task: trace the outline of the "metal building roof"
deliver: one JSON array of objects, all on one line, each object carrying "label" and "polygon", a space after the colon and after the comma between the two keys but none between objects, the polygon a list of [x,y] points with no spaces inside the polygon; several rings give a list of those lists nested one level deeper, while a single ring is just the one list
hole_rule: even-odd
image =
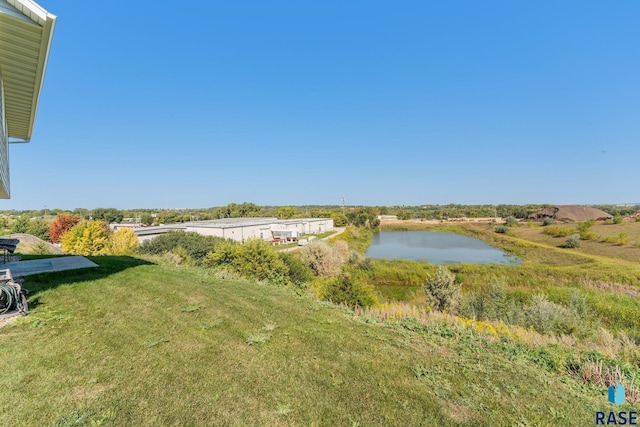
[{"label": "metal building roof", "polygon": [[27,142],[31,139],[35,120],[39,97],[43,82],[52,36],[56,21],[56,17],[31,0],[0,0],[0,71],[4,88],[6,125],[8,137],[22,140]]}]

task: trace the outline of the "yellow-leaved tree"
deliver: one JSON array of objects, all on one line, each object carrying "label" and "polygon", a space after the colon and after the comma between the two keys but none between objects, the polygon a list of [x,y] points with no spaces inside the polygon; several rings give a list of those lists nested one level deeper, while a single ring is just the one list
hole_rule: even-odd
[{"label": "yellow-leaved tree", "polygon": [[109,231],[108,225],[105,222],[94,220],[82,221],[73,227],[61,237],[61,244],[64,251],[71,254],[84,255],[104,255],[108,253],[110,248]]},{"label": "yellow-leaved tree", "polygon": [[123,228],[112,234],[110,238],[110,255],[131,255],[136,253],[139,246],[138,239],[133,230],[127,228]]}]

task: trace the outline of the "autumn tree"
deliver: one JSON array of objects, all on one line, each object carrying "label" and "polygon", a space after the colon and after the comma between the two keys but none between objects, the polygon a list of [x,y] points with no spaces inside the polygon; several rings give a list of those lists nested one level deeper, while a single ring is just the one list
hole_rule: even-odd
[{"label": "autumn tree", "polygon": [[71,214],[58,214],[54,220],[51,224],[49,231],[49,240],[53,243],[59,243],[62,236],[70,230],[70,229],[81,221],[81,217]]},{"label": "autumn tree", "polygon": [[104,221],[91,220],[89,221],[82,221],[70,229],[67,233],[62,236],[61,241],[63,250],[68,253],[80,255],[103,255],[109,252],[109,231],[108,226]]},{"label": "autumn tree", "polygon": [[128,228],[123,228],[110,235],[110,255],[131,255],[137,252],[139,244],[138,239],[134,231]]}]

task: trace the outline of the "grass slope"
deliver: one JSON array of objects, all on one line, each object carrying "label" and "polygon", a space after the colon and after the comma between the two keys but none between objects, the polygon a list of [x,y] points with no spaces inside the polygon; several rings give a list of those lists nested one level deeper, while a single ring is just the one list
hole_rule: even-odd
[{"label": "grass slope", "polygon": [[17,426],[133,425],[137,426],[204,425],[361,425],[591,425],[595,410],[609,410],[604,390],[586,386],[561,373],[555,373],[514,347],[498,342],[488,342],[471,334],[411,323],[377,323],[353,316],[350,312],[306,297],[296,297],[286,290],[245,281],[216,280],[207,270],[153,265],[129,257],[96,257],[99,269],[33,276],[25,284],[33,290],[31,315],[0,329],[0,359],[4,360],[5,372],[0,378],[0,424]]}]

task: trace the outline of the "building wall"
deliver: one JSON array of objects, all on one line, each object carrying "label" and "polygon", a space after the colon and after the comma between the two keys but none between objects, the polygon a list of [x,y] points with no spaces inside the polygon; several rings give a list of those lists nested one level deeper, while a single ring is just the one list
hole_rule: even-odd
[{"label": "building wall", "polygon": [[8,147],[8,139],[6,122],[4,88],[2,77],[0,73],[0,198],[9,198],[10,193],[9,186],[10,185],[9,178]]},{"label": "building wall", "polygon": [[272,235],[269,227],[262,224],[257,225],[248,225],[232,227],[225,227],[187,226],[186,231],[198,233],[202,235],[220,237],[225,239],[229,239],[240,242],[245,242],[248,240],[253,239],[272,240]]},{"label": "building wall", "polygon": [[273,240],[273,234],[271,230],[296,230],[300,233],[311,234],[318,234],[334,230],[333,219],[320,218],[322,219],[305,219],[288,221],[282,222],[274,219],[273,222],[267,221],[261,221],[255,224],[251,224],[249,220],[242,225],[237,225],[227,224],[218,226],[193,223],[187,223],[173,226],[169,225],[155,230],[154,227],[150,228],[138,228],[134,229],[140,242],[154,238],[172,228],[179,229],[189,232],[195,232],[202,235],[209,236],[213,236],[240,242],[245,242],[252,239],[261,239],[267,241]]}]

